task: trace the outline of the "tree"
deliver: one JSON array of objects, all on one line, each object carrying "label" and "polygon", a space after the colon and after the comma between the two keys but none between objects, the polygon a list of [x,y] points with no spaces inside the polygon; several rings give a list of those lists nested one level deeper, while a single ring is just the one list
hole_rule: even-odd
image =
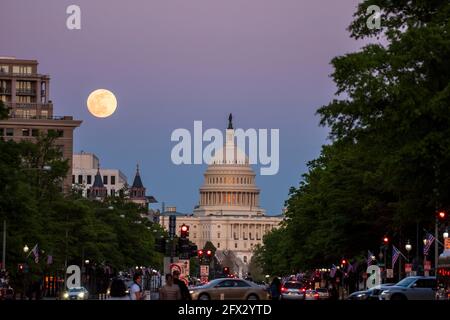
[{"label": "tree", "polygon": [[[337,99],[318,109],[320,124],[330,128],[330,145],[323,146],[320,157],[308,163],[308,172],[303,176],[299,187],[291,189],[285,225],[265,237],[263,247],[256,253],[266,272],[279,271],[286,273],[303,268],[315,268],[334,263],[344,256],[348,258],[364,256],[368,249],[376,250],[383,234],[389,233],[395,242],[414,237],[417,222],[427,227],[433,223],[435,209],[449,207],[450,181],[450,62],[450,3],[446,1],[418,1],[366,0],[361,3],[349,28],[352,38],[381,38],[384,42],[368,44],[357,52],[334,58],[332,62],[334,69],[332,76],[337,88]],[[368,29],[366,9],[371,5],[378,5],[381,9],[381,29]]]}]

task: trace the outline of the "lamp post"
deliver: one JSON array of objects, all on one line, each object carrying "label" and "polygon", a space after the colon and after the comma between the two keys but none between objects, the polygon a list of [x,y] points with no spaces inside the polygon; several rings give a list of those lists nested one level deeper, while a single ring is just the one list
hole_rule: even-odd
[{"label": "lamp post", "polygon": [[412,244],[411,246],[409,239],[407,243],[405,246],[405,248],[408,253],[408,263],[410,259],[410,253],[412,249]]},{"label": "lamp post", "polygon": [[3,268],[6,272],[6,220],[4,220],[3,223],[3,234],[2,251],[2,270]]},{"label": "lamp post", "polygon": [[26,244],[23,249],[23,251],[25,254],[29,252],[29,248]]},{"label": "lamp post", "polygon": [[447,240],[449,236],[449,234],[448,229],[447,227],[443,234],[444,242],[446,238]]}]

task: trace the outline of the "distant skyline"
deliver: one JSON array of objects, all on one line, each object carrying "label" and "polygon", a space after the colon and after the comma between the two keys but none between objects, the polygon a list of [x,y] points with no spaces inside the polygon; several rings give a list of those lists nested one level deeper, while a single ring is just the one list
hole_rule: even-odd
[{"label": "distant skyline", "polygon": [[[174,143],[170,141],[171,132],[179,127],[193,130],[194,120],[202,120],[204,127],[226,129],[229,113],[233,113],[235,128],[255,128],[280,129],[280,170],[276,176],[257,176],[257,184],[261,189],[261,206],[270,214],[280,214],[291,186],[296,186],[307,169],[307,162],[317,157],[329,131],[319,126],[316,110],[333,99],[336,89],[330,77],[332,70],[330,62],[333,57],[358,50],[363,44],[350,38],[347,29],[359,0],[279,0],[230,0],[226,1],[194,0],[135,0],[131,1],[83,0],[3,0],[0,6],[0,36],[3,40],[0,55],[39,60],[39,73],[51,74],[50,96],[54,104],[55,115],[71,115],[84,122],[74,135],[74,152],[84,151],[96,154],[105,168],[117,168],[124,172],[131,184],[138,162],[143,182],[151,195],[167,206],[176,206],[180,212],[191,212],[199,200],[199,188],[202,184],[205,165],[175,166],[169,157]],[[118,108],[111,117],[103,119],[93,117],[86,108],[86,99],[92,91],[100,88],[111,90],[117,96]],[[66,7],[72,4],[81,6],[82,30],[66,29]]]}]

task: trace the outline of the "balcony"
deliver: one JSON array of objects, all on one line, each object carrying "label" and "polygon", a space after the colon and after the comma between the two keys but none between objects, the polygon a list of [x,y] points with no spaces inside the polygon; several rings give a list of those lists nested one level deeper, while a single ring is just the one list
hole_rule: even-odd
[{"label": "balcony", "polygon": [[0,94],[5,94],[10,95],[11,93],[11,89],[9,88],[0,87]]},{"label": "balcony", "polygon": [[71,116],[48,116],[28,115],[18,115],[13,113],[8,116],[9,119],[23,119],[42,120],[73,120],[73,117]]},{"label": "balcony", "polygon": [[34,96],[36,95],[36,91],[33,89],[16,89],[16,95]]}]

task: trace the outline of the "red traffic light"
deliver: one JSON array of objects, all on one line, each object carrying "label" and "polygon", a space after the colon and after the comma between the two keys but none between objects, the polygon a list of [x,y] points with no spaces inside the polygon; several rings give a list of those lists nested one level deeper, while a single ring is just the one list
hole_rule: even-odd
[{"label": "red traffic light", "polygon": [[383,243],[386,244],[390,243],[389,242],[389,239],[386,235],[383,239]]},{"label": "red traffic light", "polygon": [[212,251],[211,250],[207,250],[206,255],[209,257],[213,256],[212,255]]},{"label": "red traffic light", "polygon": [[203,250],[198,250],[198,255],[200,258],[203,257],[203,253],[204,254]]},{"label": "red traffic light", "polygon": [[230,271],[228,267],[224,267],[223,269],[223,273],[225,274],[229,274],[229,270]]},{"label": "red traffic light", "polygon": [[188,226],[184,224],[183,224],[180,229],[181,232],[180,233],[181,238],[187,238],[189,235],[189,226]]},{"label": "red traffic light", "polygon": [[343,265],[347,264],[347,263],[346,259],[342,259],[341,264]]},{"label": "red traffic light", "polygon": [[445,211],[439,211],[437,217],[438,215],[438,218],[442,220],[446,218],[447,214]]},{"label": "red traffic light", "polygon": [[182,233],[183,232],[187,232],[188,231],[188,227],[185,225],[184,224],[181,228]]}]

